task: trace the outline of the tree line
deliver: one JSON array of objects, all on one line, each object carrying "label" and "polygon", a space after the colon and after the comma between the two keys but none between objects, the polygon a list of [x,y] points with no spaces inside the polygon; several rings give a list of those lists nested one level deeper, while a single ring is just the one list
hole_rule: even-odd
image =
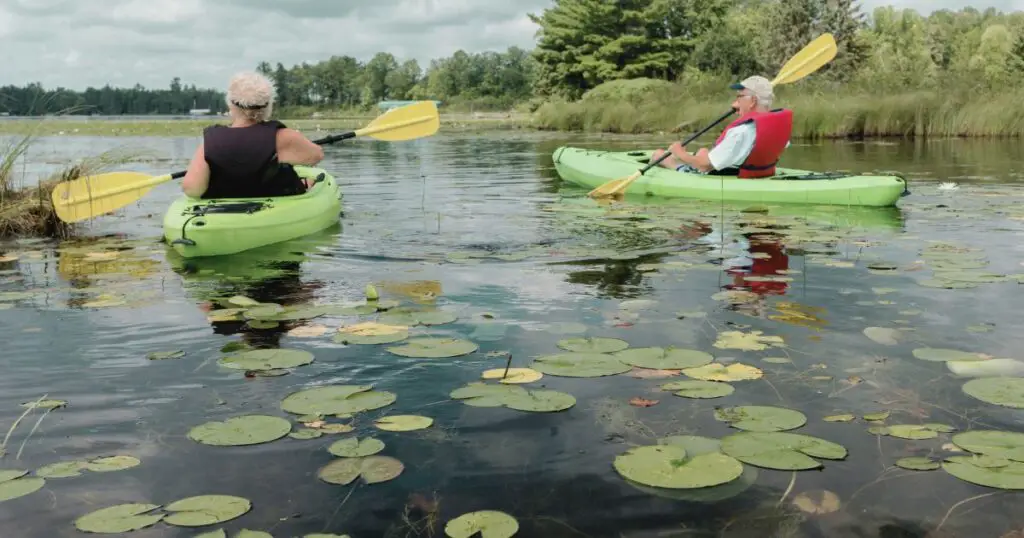
[{"label": "tree line", "polygon": [[[263,61],[256,68],[275,81],[278,107],[300,109],[371,108],[382,100],[435,99],[452,106],[471,105],[478,109],[507,109],[529,101],[534,105],[553,98],[576,99],[603,82],[642,78],[675,81],[711,74],[743,77],[756,72],[771,78],[791,55],[821,32],[832,32],[839,47],[838,56],[813,79],[878,92],[937,89],[973,92],[1013,88],[1024,71],[1024,12],[1003,13],[993,9],[940,10],[925,17],[913,10],[881,7],[864,14],[855,0],[553,0],[551,7],[530,16],[539,29],[534,50],[511,47],[503,52],[460,52],[433,61],[424,69],[414,60],[400,61],[389,53],[379,53],[364,63],[350,56],[333,56],[321,62],[288,66]],[[39,84],[0,87],[0,111],[21,115],[73,110],[77,113],[120,114],[182,114],[195,107],[224,111],[224,93],[216,89],[198,89],[174,79],[168,89],[121,88],[45,89]]]}]

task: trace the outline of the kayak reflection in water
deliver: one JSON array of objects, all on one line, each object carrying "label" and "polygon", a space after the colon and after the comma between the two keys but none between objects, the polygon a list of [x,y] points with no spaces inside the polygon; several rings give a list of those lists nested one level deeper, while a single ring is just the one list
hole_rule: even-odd
[{"label": "kayak reflection in water", "polygon": [[267,78],[256,72],[244,72],[235,75],[230,81],[227,93],[227,102],[231,118],[231,126],[215,125],[204,129],[202,142],[195,151],[182,182],[182,192],[191,197],[204,199],[284,196],[304,193],[308,185],[295,172],[291,165],[317,165],[323,158],[323,149],[296,130],[287,128],[283,123],[270,119],[273,106],[273,86]]},{"label": "kayak reflection in water", "polygon": [[[729,87],[738,91],[732,107],[741,116],[725,128],[711,149],[703,148],[691,155],[679,141],[667,148],[671,155],[660,162],[659,166],[682,172],[715,175],[738,176],[747,179],[768,177],[775,174],[775,166],[781,155],[789,145],[792,132],[792,111],[785,109],[771,109],[774,98],[772,83],[762,76],[752,76]],[[654,151],[651,162],[659,158],[666,150],[659,149]]]},{"label": "kayak reflection in water", "polygon": [[[215,290],[216,297],[226,299],[233,296],[243,296],[263,304],[277,304],[284,307],[312,304],[315,298],[315,292],[323,287],[323,283],[318,281],[302,282],[299,262],[272,262],[273,268],[280,271],[272,277],[220,285]],[[240,334],[243,343],[252,348],[279,348],[282,335],[302,322],[279,322],[275,325],[261,328],[259,322],[255,328],[245,320],[231,321],[210,321],[214,334],[223,335]],[[223,308],[212,301],[203,301],[199,306],[201,310],[207,313],[214,309]]]}]

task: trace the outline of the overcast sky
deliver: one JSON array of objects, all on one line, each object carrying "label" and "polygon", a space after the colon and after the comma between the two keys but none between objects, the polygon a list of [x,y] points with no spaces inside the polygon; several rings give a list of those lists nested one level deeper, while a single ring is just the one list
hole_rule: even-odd
[{"label": "overcast sky", "polygon": [[[388,51],[400,59],[416,58],[425,69],[431,58],[446,56],[461,48],[468,51],[502,50],[511,45],[532,47],[536,28],[525,15],[552,5],[551,0],[519,0],[500,2],[493,0],[0,0],[0,49],[5,60],[0,68],[0,85],[39,81],[47,87],[61,86],[78,89],[95,85],[166,87],[173,76],[202,87],[222,87],[233,72],[253,68],[262,60],[289,66],[304,61],[314,62],[336,55],[349,55],[365,60],[378,51]],[[1024,0],[862,0],[866,11],[882,3],[928,11],[945,7],[958,8],[969,4],[981,9],[990,6],[1006,11],[1024,9]]]}]

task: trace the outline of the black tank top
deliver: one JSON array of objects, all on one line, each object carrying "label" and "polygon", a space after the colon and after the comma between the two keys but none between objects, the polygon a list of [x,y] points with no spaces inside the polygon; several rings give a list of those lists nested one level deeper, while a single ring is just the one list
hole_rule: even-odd
[{"label": "black tank top", "polygon": [[278,163],[277,156],[276,137],[278,129],[286,128],[280,121],[267,121],[247,127],[233,128],[222,125],[211,126],[204,129],[204,147],[205,159],[210,169],[209,185],[202,199],[284,196],[305,193],[305,186],[291,165]]}]

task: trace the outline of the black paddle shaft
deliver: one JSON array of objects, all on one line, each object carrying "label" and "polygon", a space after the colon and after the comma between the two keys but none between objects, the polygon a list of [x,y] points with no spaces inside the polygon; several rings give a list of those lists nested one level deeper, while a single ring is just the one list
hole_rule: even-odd
[{"label": "black paddle shaft", "polygon": [[[314,140],[313,143],[320,145],[330,144],[336,142],[354,138],[356,135],[355,131],[349,131],[341,134],[328,136],[317,140]],[[172,174],[171,179],[180,179],[186,175],[186,171],[180,171]]]},{"label": "black paddle shaft", "polygon": [[[700,131],[694,134],[681,143],[684,147],[698,138],[732,115],[735,111],[734,109],[730,109],[729,111]],[[671,155],[670,151],[666,150],[660,157],[640,170],[641,175],[657,165]]]}]

